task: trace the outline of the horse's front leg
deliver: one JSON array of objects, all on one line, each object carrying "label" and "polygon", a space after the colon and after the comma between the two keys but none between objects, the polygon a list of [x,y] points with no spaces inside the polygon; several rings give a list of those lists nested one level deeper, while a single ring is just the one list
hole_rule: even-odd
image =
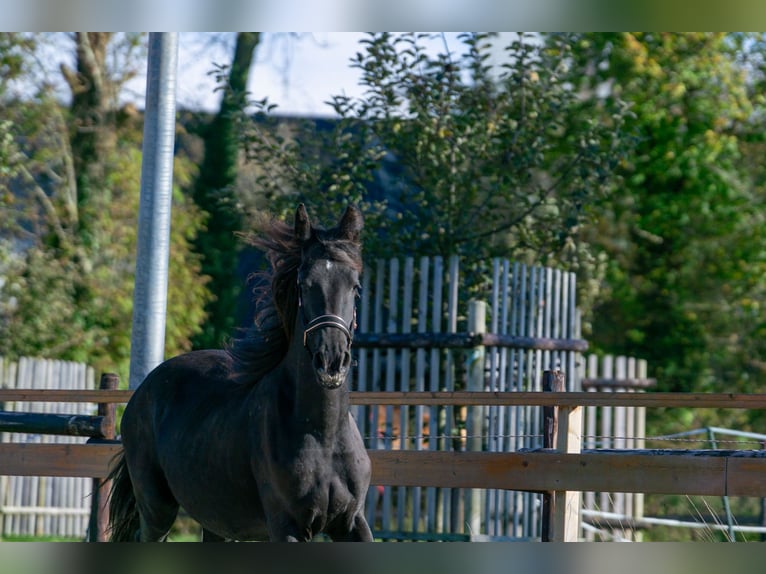
[{"label": "horse's front leg", "polygon": [[305,529],[300,529],[293,519],[287,515],[277,516],[273,515],[268,518],[268,529],[270,541],[275,542],[306,542],[311,540],[311,534]]},{"label": "horse's front leg", "polygon": [[311,540],[311,538],[304,536],[296,535],[295,533],[283,532],[277,532],[270,534],[270,542],[307,542]]},{"label": "horse's front leg", "polygon": [[335,532],[329,534],[333,541],[364,542],[372,542],[374,539],[370,527],[363,514],[360,511],[354,518],[351,524],[351,528],[345,532]]}]

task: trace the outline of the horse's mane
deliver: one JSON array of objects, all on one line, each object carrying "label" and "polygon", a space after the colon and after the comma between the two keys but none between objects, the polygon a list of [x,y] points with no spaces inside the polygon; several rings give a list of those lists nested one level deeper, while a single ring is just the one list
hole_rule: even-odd
[{"label": "horse's mane", "polygon": [[287,352],[293,333],[298,305],[297,278],[304,254],[313,245],[319,246],[323,256],[348,265],[362,272],[361,248],[359,243],[339,237],[337,228],[327,230],[312,227],[312,237],[303,246],[295,236],[293,227],[280,221],[263,218],[256,221],[254,233],[242,235],[246,242],[264,252],[270,265],[270,269],[250,275],[255,284],[253,290],[255,305],[255,314],[252,326],[244,330],[241,337],[232,339],[227,346],[227,351],[234,361],[236,381],[242,384],[255,384],[278,365]]}]

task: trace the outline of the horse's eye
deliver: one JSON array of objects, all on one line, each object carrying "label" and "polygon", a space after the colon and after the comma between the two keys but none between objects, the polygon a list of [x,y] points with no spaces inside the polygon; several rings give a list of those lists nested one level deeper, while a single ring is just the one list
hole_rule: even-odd
[{"label": "horse's eye", "polygon": [[357,284],[353,286],[354,293],[356,298],[360,298],[362,293],[362,288],[361,284]]}]

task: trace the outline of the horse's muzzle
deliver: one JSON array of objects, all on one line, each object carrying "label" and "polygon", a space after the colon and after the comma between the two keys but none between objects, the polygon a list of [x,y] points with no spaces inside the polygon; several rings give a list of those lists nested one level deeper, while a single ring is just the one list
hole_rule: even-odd
[{"label": "horse's muzzle", "polygon": [[351,362],[351,355],[349,351],[345,351],[341,353],[339,358],[328,363],[324,354],[320,352],[314,354],[313,360],[313,364],[317,380],[320,385],[327,389],[335,389],[341,386],[346,380]]},{"label": "horse's muzzle", "polygon": [[345,371],[333,374],[317,371],[317,379],[320,385],[326,389],[331,390],[339,388],[344,382],[346,378],[347,371]]}]

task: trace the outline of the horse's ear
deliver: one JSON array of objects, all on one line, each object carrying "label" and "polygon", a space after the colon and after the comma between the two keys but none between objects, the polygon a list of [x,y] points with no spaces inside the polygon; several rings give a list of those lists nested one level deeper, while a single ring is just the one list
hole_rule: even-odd
[{"label": "horse's ear", "polygon": [[305,242],[310,238],[311,232],[311,226],[307,212],[304,204],[302,202],[297,208],[295,216],[294,233],[299,242]]},{"label": "horse's ear", "polygon": [[349,205],[347,208],[338,225],[339,232],[341,237],[355,242],[359,241],[361,232],[363,228],[363,218],[361,213],[356,207]]}]

